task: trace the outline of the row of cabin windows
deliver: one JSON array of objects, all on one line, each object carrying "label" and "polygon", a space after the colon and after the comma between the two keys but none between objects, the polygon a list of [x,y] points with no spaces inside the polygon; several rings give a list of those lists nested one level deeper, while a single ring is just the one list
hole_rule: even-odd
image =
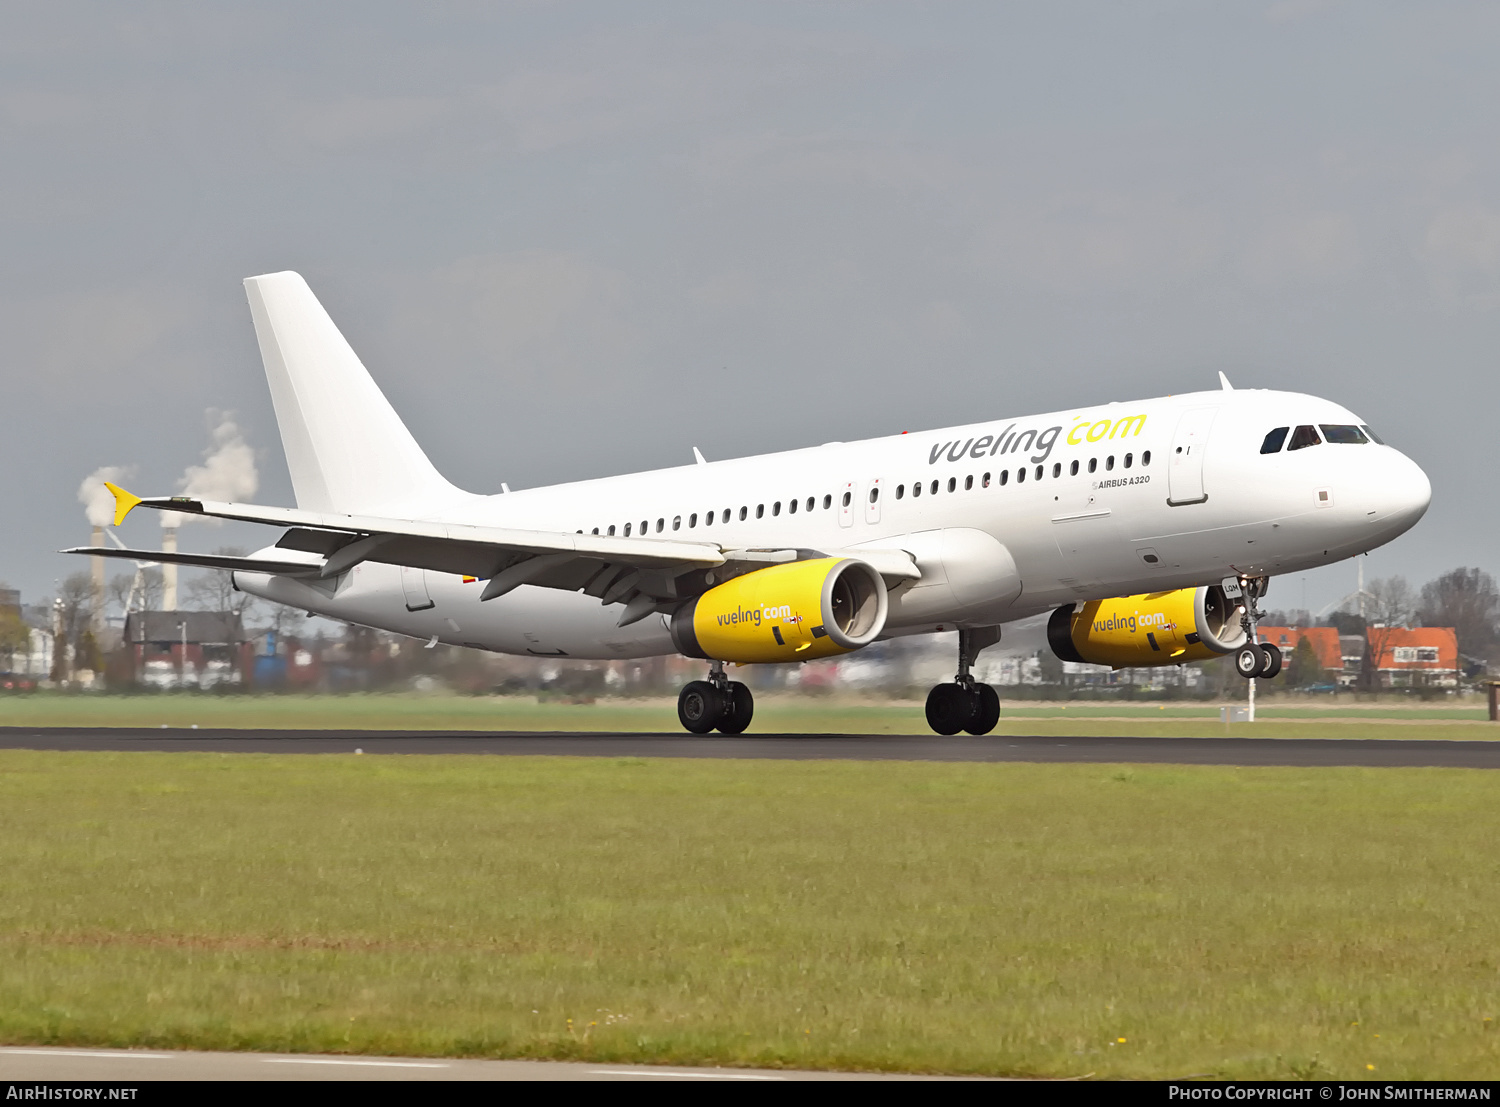
[{"label": "row of cabin windows", "polygon": [[[808,496],[805,501],[791,500],[786,502],[787,514],[797,514],[800,505],[807,512],[813,512],[818,506],[817,497]],[[1135,462],[1135,454],[1126,452],[1122,457],[1123,468],[1131,469]],[[702,522],[705,527],[714,525],[716,511],[710,511],[703,514]],[[643,536],[651,533],[650,520],[642,520],[636,533]],[[1010,482],[1010,470],[1001,470],[997,483],[1003,487]],[[721,524],[728,524],[734,516],[733,509],[722,509]],[[749,506],[741,506],[736,513],[740,522],[749,519]],[[946,483],[948,492],[958,491],[958,477],[949,477]],[[655,520],[655,533],[661,533],[667,528],[665,516]],[[693,513],[687,517],[688,528],[693,529],[699,525],[699,514]],[[774,518],[782,513],[784,503],[777,501],[771,505],[771,513]],[[683,517],[679,515],[672,518],[671,529],[676,532],[682,528]],[[971,491],[976,480],[972,474],[963,478],[963,488]],[[1033,479],[1040,480],[1045,476],[1046,465],[1036,465]],[[911,487],[912,497],[923,495],[922,482],[914,482]],[[1117,458],[1110,454],[1105,460],[1105,471],[1113,471]],[[1069,466],[1069,475],[1076,476],[1080,471],[1080,462],[1074,459]],[[981,478],[981,487],[988,488],[992,483],[992,474],[986,471]],[[1151,453],[1148,449],[1140,455],[1140,465],[1144,467],[1150,464]],[[879,487],[870,489],[868,497],[870,504],[878,503]],[[1016,472],[1016,483],[1023,483],[1027,478],[1027,469],[1019,468]],[[935,479],[930,483],[930,494],[938,494],[943,483]],[[1052,464],[1052,477],[1062,476],[1063,467],[1061,462]],[[1098,458],[1090,458],[1087,465],[1087,472],[1094,473],[1098,467]],[[821,508],[827,510],[832,507],[832,495],[823,495]],[[843,507],[851,506],[851,493],[845,491],[840,499]],[[899,484],[896,489],[896,499],[904,499],[907,485]],[[755,507],[755,519],[763,518],[766,510],[764,503]],[[633,523],[625,523],[621,532],[624,537],[632,536]],[[616,535],[616,526],[610,525],[602,532],[610,537]],[[601,535],[601,528],[594,527],[591,534]]]},{"label": "row of cabin windows", "polygon": [[[1047,465],[1036,465],[1032,471],[1032,479],[1041,481],[1046,475]],[[1131,469],[1135,463],[1135,454],[1126,452],[1121,460],[1124,469]],[[933,479],[926,488],[927,494],[937,494],[943,486],[943,482]],[[1068,466],[1068,475],[1075,476],[1080,473],[1081,461],[1074,459]],[[997,485],[1004,486],[1010,482],[1010,470],[1002,470],[998,475]],[[1015,481],[1022,484],[1028,477],[1028,469],[1024,467],[1015,470]],[[918,497],[924,493],[924,485],[921,481],[911,484],[911,496]],[[1058,462],[1051,465],[1051,477],[1056,478],[1063,476],[1063,464]],[[980,479],[981,488],[989,488],[992,482],[992,473],[985,472]],[[1087,473],[1093,473],[1098,470],[1099,458],[1090,458],[1087,464]],[[946,483],[947,492],[958,491],[958,478],[950,477]],[[963,490],[972,490],[976,480],[972,474],[963,479]],[[1110,455],[1105,458],[1105,471],[1111,471],[1115,468],[1116,456]],[[1151,453],[1148,449],[1140,455],[1140,465],[1144,467],[1150,464]],[[906,493],[906,485],[897,485],[895,498],[902,499]],[[871,502],[875,502],[875,492],[872,490]]]},{"label": "row of cabin windows", "polygon": [[[796,514],[800,509],[810,513],[817,509],[818,497],[809,496],[804,500],[790,500],[784,505],[788,514]],[[702,525],[706,527],[714,525],[717,512],[712,510],[702,514]],[[643,536],[651,533],[651,520],[642,520],[636,533]],[[720,520],[721,524],[728,524],[735,515],[734,509],[724,508]],[[692,513],[687,516],[687,525],[691,530],[700,524],[700,514]],[[664,516],[655,520],[655,533],[662,533],[668,524]],[[679,515],[671,520],[671,530],[681,530],[684,520],[683,516]],[[738,521],[749,519],[749,506],[741,506],[737,512]],[[783,502],[777,501],[771,505],[771,516],[779,516],[783,509]],[[832,507],[833,495],[823,495],[821,505],[825,511]],[[755,519],[764,518],[766,505],[760,504],[754,508]],[[633,532],[633,523],[625,523],[621,531],[622,536],[629,537]],[[617,532],[615,525],[609,525],[603,533],[613,537]],[[843,498],[844,506],[848,506],[851,494],[845,493]],[[591,531],[595,535],[601,534],[600,528],[596,527]]]},{"label": "row of cabin windows", "polygon": [[[1284,443],[1288,452],[1318,445],[1324,442],[1332,444],[1366,444],[1372,441],[1377,444],[1385,444],[1368,425],[1338,425],[1323,424],[1316,426],[1278,427],[1269,432],[1264,439],[1260,452],[1265,455],[1280,452]],[[1290,443],[1285,443],[1290,432]],[[1319,429],[1323,432],[1320,438]]]}]

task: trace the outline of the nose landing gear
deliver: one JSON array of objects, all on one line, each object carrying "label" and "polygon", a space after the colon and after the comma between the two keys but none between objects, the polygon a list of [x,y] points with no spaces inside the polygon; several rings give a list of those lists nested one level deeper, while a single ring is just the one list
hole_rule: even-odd
[{"label": "nose landing gear", "polygon": [[714,661],[711,665],[708,681],[690,681],[679,694],[678,707],[679,720],[685,729],[696,734],[706,734],[716,729],[725,734],[740,734],[747,728],[753,716],[753,695],[744,683],[727,680],[722,662]]},{"label": "nose landing gear", "polygon": [[1271,679],[1278,675],[1282,668],[1284,659],[1281,649],[1273,644],[1258,642],[1258,621],[1262,614],[1258,608],[1258,600],[1267,591],[1268,577],[1241,578],[1243,601],[1241,621],[1248,638],[1248,642],[1235,653],[1234,663],[1237,674],[1247,679]]},{"label": "nose landing gear", "polygon": [[959,666],[954,682],[937,685],[930,692],[926,702],[926,717],[930,727],[938,734],[953,735],[961,730],[977,736],[989,733],[998,723],[1001,714],[998,695],[991,686],[975,682],[969,671],[979,651],[1000,640],[1000,627],[985,627],[959,631]]}]

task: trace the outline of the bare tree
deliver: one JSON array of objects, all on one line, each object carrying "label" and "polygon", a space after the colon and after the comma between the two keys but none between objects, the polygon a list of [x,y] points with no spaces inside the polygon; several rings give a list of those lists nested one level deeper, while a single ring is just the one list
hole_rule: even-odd
[{"label": "bare tree", "polygon": [[1397,575],[1372,581],[1365,599],[1367,647],[1365,653],[1363,678],[1366,689],[1375,690],[1379,685],[1378,665],[1394,639],[1394,631],[1408,627],[1415,617],[1416,600],[1412,589],[1404,577]]},{"label": "bare tree", "polygon": [[[7,605],[0,608],[0,656],[4,661],[4,669],[8,671],[14,668],[14,655],[18,652],[30,650],[30,631],[21,616],[19,608]],[[0,582],[0,591],[11,591],[10,586],[4,582]]]},{"label": "bare tree", "polygon": [[1460,567],[1445,573],[1422,587],[1418,612],[1422,625],[1454,628],[1460,653],[1475,658],[1490,656],[1500,638],[1497,634],[1497,619],[1500,615],[1500,595],[1493,576],[1477,568]]},{"label": "bare tree", "polygon": [[[185,607],[196,610],[233,612],[244,617],[248,615],[254,603],[254,598],[234,588],[230,571],[210,570],[195,575],[188,583],[185,590]],[[235,547],[218,548],[214,553],[226,556],[244,556],[245,551]]]},{"label": "bare tree", "polygon": [[81,644],[81,636],[92,618],[93,586],[91,575],[85,570],[69,575],[61,584],[53,605],[57,615],[57,637],[54,645],[53,680],[67,679],[71,670],[69,654],[76,656]]}]

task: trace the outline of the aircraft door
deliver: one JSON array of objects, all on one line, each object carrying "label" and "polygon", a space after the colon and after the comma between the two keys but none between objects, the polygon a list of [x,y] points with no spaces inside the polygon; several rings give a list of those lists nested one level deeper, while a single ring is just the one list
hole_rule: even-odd
[{"label": "aircraft door", "polygon": [[867,524],[879,524],[881,508],[880,501],[882,484],[880,478],[873,478],[868,485],[868,491],[865,496],[864,519]]},{"label": "aircraft door", "polygon": [[854,519],[854,501],[857,495],[857,485],[853,482],[847,482],[843,485],[840,495],[838,507],[839,511],[839,523],[841,527],[851,527]]},{"label": "aircraft door", "polygon": [[429,594],[424,569],[404,565],[400,567],[402,585],[407,611],[417,611],[433,608],[435,605]]},{"label": "aircraft door", "polygon": [[1173,439],[1168,472],[1168,505],[1181,506],[1205,502],[1207,498],[1203,481],[1203,461],[1210,430],[1218,408],[1195,408],[1184,412],[1180,418]]}]

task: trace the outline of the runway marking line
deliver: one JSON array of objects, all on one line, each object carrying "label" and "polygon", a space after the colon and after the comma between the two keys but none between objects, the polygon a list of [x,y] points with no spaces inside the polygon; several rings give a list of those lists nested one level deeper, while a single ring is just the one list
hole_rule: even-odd
[{"label": "runway marking line", "polygon": [[718,1079],[752,1081],[785,1081],[785,1077],[764,1075],[699,1072],[674,1072],[645,1069],[635,1069],[633,1070],[587,1070],[590,1075],[608,1075],[658,1077],[673,1077],[689,1079]]},{"label": "runway marking line", "polygon": [[354,1066],[416,1068],[446,1068],[451,1066],[445,1063],[406,1062],[392,1061],[355,1060],[312,1058],[262,1058],[263,1063],[311,1064]]},{"label": "runway marking line", "polygon": [[42,1049],[0,1048],[0,1054],[10,1054],[48,1056],[92,1057],[99,1058],[158,1059],[169,1060],[175,1057],[170,1054],[139,1053],[126,1050],[114,1051],[93,1051],[58,1049]]}]

